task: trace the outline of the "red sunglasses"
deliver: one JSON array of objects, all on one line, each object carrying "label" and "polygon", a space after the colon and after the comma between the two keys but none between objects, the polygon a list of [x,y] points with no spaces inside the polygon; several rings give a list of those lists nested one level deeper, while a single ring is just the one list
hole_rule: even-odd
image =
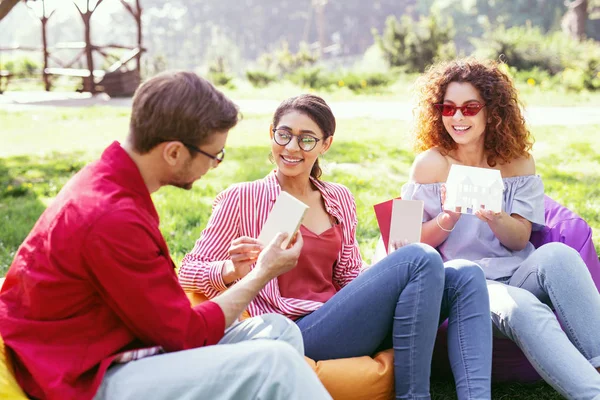
[{"label": "red sunglasses", "polygon": [[460,110],[463,116],[469,117],[477,115],[486,104],[474,103],[470,103],[462,106],[458,106],[451,104],[433,104],[441,112],[442,116],[450,117],[455,115],[456,111]]}]

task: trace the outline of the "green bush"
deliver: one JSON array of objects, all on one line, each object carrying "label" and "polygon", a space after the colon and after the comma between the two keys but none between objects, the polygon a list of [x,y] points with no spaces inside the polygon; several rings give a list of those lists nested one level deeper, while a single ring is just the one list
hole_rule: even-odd
[{"label": "green bush", "polygon": [[333,74],[325,71],[319,67],[306,67],[304,68],[299,68],[287,76],[290,81],[304,87],[308,87],[312,89],[327,89],[338,83],[338,81]]},{"label": "green bush", "polygon": [[389,86],[394,80],[389,74],[379,73],[365,73],[363,74],[352,72],[343,76],[341,81],[347,87],[354,92],[370,91],[371,90]]},{"label": "green bush", "polygon": [[417,22],[405,15],[398,21],[395,16],[388,17],[382,36],[378,34],[377,30],[373,30],[374,39],[383,52],[389,66],[394,67],[404,66],[407,72],[422,72],[430,65],[438,61],[452,59],[457,55],[453,42],[454,29],[451,18],[444,26],[440,22],[440,17],[434,13],[427,17],[423,17]]},{"label": "green bush", "polygon": [[228,69],[224,60],[222,57],[218,57],[214,62],[209,65],[208,74],[208,78],[214,85],[219,86],[224,86],[232,89],[236,86],[233,85],[233,77],[228,71]]},{"label": "green bush", "polygon": [[[511,71],[516,80],[526,81],[531,78],[537,82],[546,82],[547,86],[561,85],[566,89],[575,91],[600,89],[600,44],[592,40],[577,41],[559,31],[551,33],[543,33],[540,28],[527,25],[507,29],[503,26],[485,33],[482,39],[472,39],[476,49],[474,56],[482,58],[493,59],[502,59],[511,67]],[[524,77],[532,74],[537,76]]]},{"label": "green bush", "polygon": [[280,48],[279,48],[270,53],[263,54],[259,57],[258,62],[261,67],[264,71],[281,76],[292,74],[297,70],[301,68],[307,68],[313,66],[318,60],[318,55],[315,53],[310,51],[306,43],[300,43],[298,52],[294,53],[290,51],[288,42],[283,41]]},{"label": "green bush", "polygon": [[277,81],[277,76],[261,70],[246,70],[246,76],[249,82],[255,87],[266,87],[271,83]]}]

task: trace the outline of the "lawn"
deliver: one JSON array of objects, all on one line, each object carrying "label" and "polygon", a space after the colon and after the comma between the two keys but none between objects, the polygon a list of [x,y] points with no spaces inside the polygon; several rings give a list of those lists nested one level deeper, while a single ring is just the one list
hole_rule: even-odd
[{"label": "lawn", "polygon": [[[69,178],[88,162],[98,157],[103,149],[113,140],[122,140],[127,132],[129,110],[117,108],[96,107],[84,109],[38,109],[34,111],[9,113],[0,110],[0,252],[0,276],[4,276],[16,250],[46,206]],[[414,157],[410,148],[406,122],[361,118],[340,120],[332,149],[323,160],[324,179],[341,183],[349,187],[356,197],[359,221],[357,234],[363,256],[367,261],[371,258],[379,232],[371,205],[398,195]],[[210,214],[212,201],[217,193],[233,183],[260,178],[270,171],[268,130],[270,115],[245,115],[243,121],[230,133],[226,160],[218,169],[209,173],[188,192],[173,188],[163,188],[153,196],[161,217],[161,226],[175,260],[178,264],[186,252],[192,248]],[[585,218],[594,230],[595,249],[600,249],[600,126],[546,126],[533,129],[536,140],[534,151],[539,173],[544,179],[547,193]],[[494,399],[561,399],[552,389],[542,383],[534,385],[494,385]],[[453,398],[453,385],[443,382],[436,382],[433,389],[435,399]]]}]

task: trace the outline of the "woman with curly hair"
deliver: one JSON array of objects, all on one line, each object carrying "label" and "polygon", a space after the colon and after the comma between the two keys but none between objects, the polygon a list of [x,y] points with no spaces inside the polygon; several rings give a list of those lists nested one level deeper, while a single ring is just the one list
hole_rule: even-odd
[{"label": "woman with curly hair", "polygon": [[[600,399],[600,296],[582,259],[576,251],[561,243],[549,243],[537,249],[529,242],[531,231],[539,229],[544,225],[544,187],[530,152],[533,140],[525,124],[516,90],[510,78],[493,62],[481,62],[474,59],[463,59],[434,65],[417,82],[417,104],[413,131],[419,153],[413,164],[409,182],[402,187],[403,199],[424,199],[425,207],[422,241],[438,249],[445,262],[459,265],[475,263],[483,269],[488,280],[492,321],[497,331],[517,344],[540,375],[564,397],[576,399]],[[446,179],[453,164],[500,170],[504,185],[502,212],[477,209],[472,216],[444,209]]]}]

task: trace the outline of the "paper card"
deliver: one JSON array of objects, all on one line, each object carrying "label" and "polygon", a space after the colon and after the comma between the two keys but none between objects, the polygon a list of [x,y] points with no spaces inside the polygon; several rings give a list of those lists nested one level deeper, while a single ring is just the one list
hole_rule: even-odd
[{"label": "paper card", "polygon": [[403,200],[396,198],[374,205],[374,209],[381,234],[384,248],[386,249],[386,254],[389,247],[390,239],[395,240],[407,240],[411,243],[420,242],[423,214],[424,202],[420,200]]},{"label": "paper card", "polygon": [[285,249],[299,228],[305,214],[309,207],[305,204],[288,193],[282,191],[278,197],[262,229],[258,239],[261,243],[265,245],[269,244],[278,233],[283,232],[288,233],[288,236],[281,246]]},{"label": "paper card", "polygon": [[473,214],[476,210],[481,209],[491,210],[495,212],[502,212],[502,198],[504,187],[500,171],[494,169],[473,167],[458,165],[452,165],[445,185],[446,189],[446,197],[444,205],[444,209],[467,214]]},{"label": "paper card", "polygon": [[382,237],[385,248],[386,249],[388,248],[390,231],[391,219],[393,204],[393,198],[384,202],[377,204],[373,206],[378,224]]},{"label": "paper card", "polygon": [[389,241],[406,241],[409,243],[416,243],[420,242],[423,219],[424,201],[420,200],[406,200],[394,199],[392,208],[390,232],[389,237]]}]

